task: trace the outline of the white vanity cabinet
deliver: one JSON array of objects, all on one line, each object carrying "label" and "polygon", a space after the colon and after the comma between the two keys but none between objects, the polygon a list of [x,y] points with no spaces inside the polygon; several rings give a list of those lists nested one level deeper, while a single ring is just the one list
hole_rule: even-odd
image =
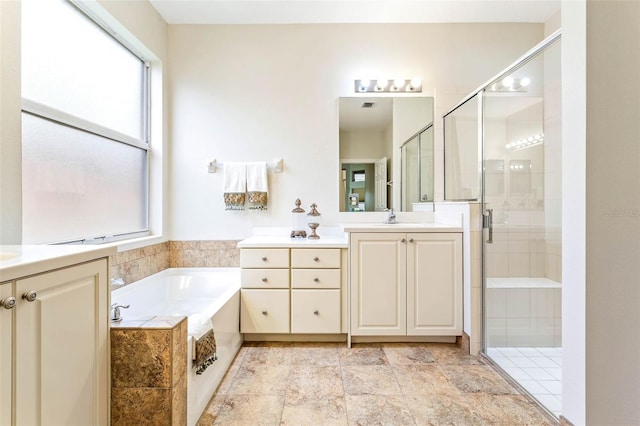
[{"label": "white vanity cabinet", "polygon": [[351,318],[350,331],[352,336],[453,336],[462,334],[462,234],[457,232],[355,232],[350,234],[350,287],[351,295],[350,314]]},{"label": "white vanity cabinet", "polygon": [[262,248],[260,249],[242,249],[240,253],[241,275],[241,304],[240,321],[242,333],[290,333],[289,311],[290,301],[289,295],[290,277],[290,256],[288,248]]},{"label": "white vanity cabinet", "polygon": [[[53,424],[57,425],[68,424],[96,425],[109,423],[109,348],[108,339],[109,297],[108,258],[103,258],[55,269],[51,271],[13,278],[0,284],[0,353],[0,425]],[[8,310],[10,298],[15,298],[15,305]],[[8,276],[2,269],[2,280]]]},{"label": "white vanity cabinet", "polygon": [[343,313],[346,309],[346,294],[342,291],[343,273],[342,263],[346,261],[347,238],[329,238],[317,240],[298,240],[286,238],[257,236],[239,242],[240,251],[242,284],[241,295],[241,333],[250,334],[277,334],[302,335],[347,333],[342,321]]},{"label": "white vanity cabinet", "polygon": [[291,333],[340,333],[341,323],[341,281],[340,262],[341,258],[340,249],[335,248],[307,249],[296,248],[291,250],[292,267],[291,274]]}]

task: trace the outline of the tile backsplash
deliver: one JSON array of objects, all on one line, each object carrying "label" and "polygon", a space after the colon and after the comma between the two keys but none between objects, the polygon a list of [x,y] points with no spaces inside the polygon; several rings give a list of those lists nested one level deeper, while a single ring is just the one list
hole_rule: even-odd
[{"label": "tile backsplash", "polygon": [[131,250],[120,252],[111,257],[111,278],[122,278],[126,285],[171,267],[239,267],[240,261],[240,253],[237,247],[238,240],[196,240],[192,241],[171,241]]}]

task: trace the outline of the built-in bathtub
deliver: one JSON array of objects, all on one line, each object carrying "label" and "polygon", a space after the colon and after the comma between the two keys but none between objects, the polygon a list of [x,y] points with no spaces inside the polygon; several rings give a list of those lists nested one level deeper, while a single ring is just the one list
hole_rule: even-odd
[{"label": "built-in bathtub", "polygon": [[488,347],[557,347],[562,346],[561,333],[561,283],[544,278],[516,278],[488,278],[486,289],[486,320]]},{"label": "built-in bathtub", "polygon": [[[211,318],[216,341],[217,360],[200,375],[196,374],[189,361],[187,376],[187,425],[195,425],[242,344],[242,336],[239,331],[240,291],[240,268],[171,268],[111,292],[111,304],[130,305],[128,309],[121,310],[123,320],[128,321],[149,320],[155,316],[189,316],[193,314],[203,314]],[[187,344],[188,352],[188,361],[192,359],[192,339],[189,335]]]}]

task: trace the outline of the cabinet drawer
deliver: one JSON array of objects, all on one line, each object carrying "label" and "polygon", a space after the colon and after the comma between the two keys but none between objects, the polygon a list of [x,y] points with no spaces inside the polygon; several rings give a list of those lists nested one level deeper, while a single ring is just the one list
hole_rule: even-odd
[{"label": "cabinet drawer", "polygon": [[292,249],[291,257],[292,267],[295,268],[340,268],[340,249]]},{"label": "cabinet drawer", "polygon": [[291,290],[292,301],[291,306],[291,333],[340,333],[341,317],[340,290],[308,290]]},{"label": "cabinet drawer", "polygon": [[240,314],[241,328],[241,333],[289,333],[289,290],[279,290],[241,289],[241,310]]},{"label": "cabinet drawer", "polygon": [[289,269],[241,269],[241,284],[243,288],[289,288]]},{"label": "cabinet drawer", "polygon": [[293,269],[291,272],[291,288],[309,288],[313,289],[326,288],[334,288],[339,289],[341,286],[341,280],[340,269]]},{"label": "cabinet drawer", "polygon": [[289,268],[289,249],[242,249],[240,252],[240,266],[243,268]]}]

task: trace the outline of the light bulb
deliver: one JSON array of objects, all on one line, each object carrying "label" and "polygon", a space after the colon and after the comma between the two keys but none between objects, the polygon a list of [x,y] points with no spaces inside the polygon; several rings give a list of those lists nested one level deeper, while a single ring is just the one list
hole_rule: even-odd
[{"label": "light bulb", "polygon": [[513,77],[509,76],[507,77],[505,77],[502,82],[503,86],[507,87],[511,87],[514,83],[514,81]]},{"label": "light bulb", "polygon": [[420,78],[412,78],[410,82],[410,83],[413,88],[417,88],[421,86],[422,82]]},{"label": "light bulb", "polygon": [[383,90],[387,87],[388,83],[388,80],[384,79],[379,79],[381,80],[377,80],[377,83],[376,88],[379,90]]},{"label": "light bulb", "polygon": [[370,80],[366,79],[362,79],[361,81],[360,79],[360,89],[361,91],[365,91],[369,86],[370,84]]},{"label": "light bulb", "polygon": [[393,82],[393,86],[397,89],[399,89],[403,87],[405,83],[405,80],[403,79],[395,79]]},{"label": "light bulb", "polygon": [[520,80],[520,86],[525,87],[529,85],[530,83],[530,79],[527,77],[525,77]]}]

